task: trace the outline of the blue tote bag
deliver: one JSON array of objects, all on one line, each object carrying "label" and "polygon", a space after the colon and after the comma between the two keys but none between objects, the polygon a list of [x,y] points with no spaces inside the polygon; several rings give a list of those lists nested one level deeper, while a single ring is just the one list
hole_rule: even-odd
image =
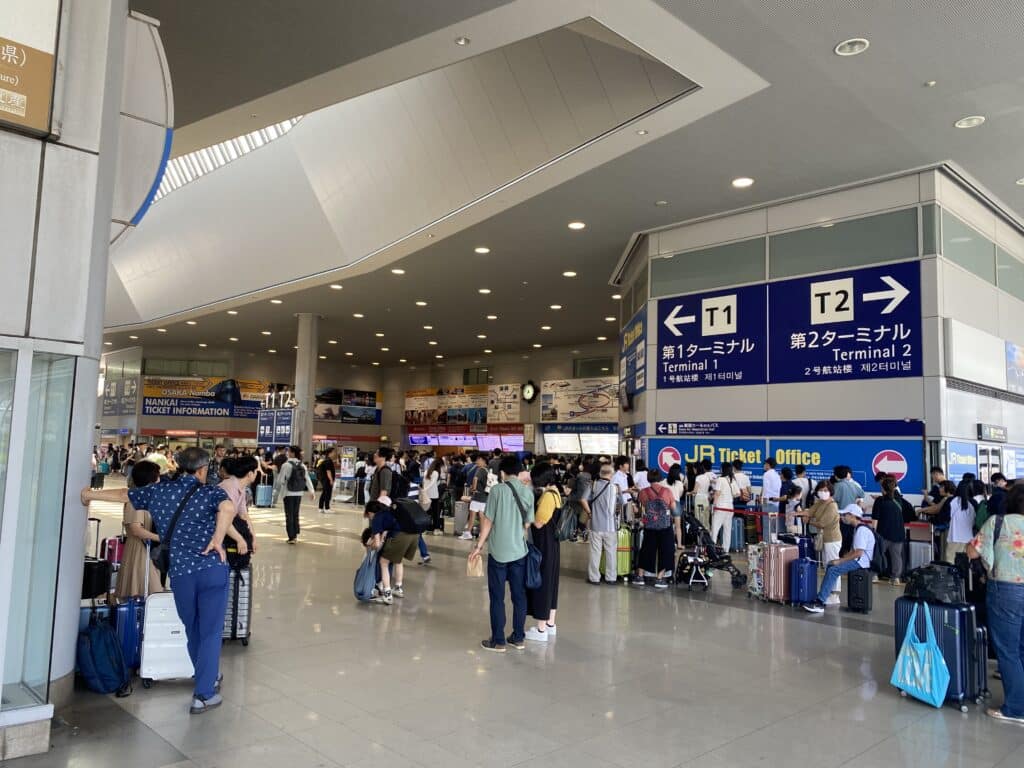
[{"label": "blue tote bag", "polygon": [[916,635],[916,622],[919,605],[915,604],[910,617],[902,646],[897,658],[890,682],[901,691],[935,707],[941,707],[945,700],[950,680],[950,674],[941,650],[936,641],[930,611],[924,610],[926,622],[926,642],[921,642]]},{"label": "blue tote bag", "polygon": [[368,601],[372,599],[372,594],[377,582],[377,563],[379,552],[371,547],[367,552],[362,563],[356,573],[353,586],[355,598],[360,601]]}]

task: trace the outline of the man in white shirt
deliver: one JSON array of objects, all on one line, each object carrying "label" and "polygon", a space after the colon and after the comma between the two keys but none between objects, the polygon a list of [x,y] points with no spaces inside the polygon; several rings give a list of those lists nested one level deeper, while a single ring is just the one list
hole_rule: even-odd
[{"label": "man in white shirt", "polygon": [[744,465],[742,461],[737,459],[733,461],[734,473],[734,480],[741,493],[746,492],[745,494],[748,500],[752,497],[752,485],[749,476],[743,470]]},{"label": "man in white shirt", "polygon": [[626,470],[630,467],[628,457],[620,456],[615,459],[614,467],[615,471],[611,482],[619,489],[623,504],[628,503],[631,499],[629,492],[630,488]]},{"label": "man in white shirt", "polygon": [[[778,515],[781,492],[781,478],[776,468],[776,460],[772,457],[768,457],[763,464],[764,472],[762,484],[762,511],[768,515],[775,513],[776,517],[766,517],[765,522],[768,526],[769,535],[773,530],[777,533],[781,531]],[[773,540],[766,537],[766,540]]]},{"label": "man in white shirt", "polygon": [[876,542],[875,535],[870,525],[865,524],[863,511],[856,504],[852,504],[842,510],[841,519],[843,523],[855,527],[852,548],[846,555],[829,563],[816,600],[803,606],[806,611],[817,614],[825,613],[825,602],[842,575],[861,569],[870,568]]}]

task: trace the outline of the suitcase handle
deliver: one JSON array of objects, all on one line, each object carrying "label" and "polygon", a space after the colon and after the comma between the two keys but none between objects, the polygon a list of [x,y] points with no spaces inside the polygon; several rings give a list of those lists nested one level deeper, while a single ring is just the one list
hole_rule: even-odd
[{"label": "suitcase handle", "polygon": [[100,530],[101,518],[89,517],[86,522],[90,524],[95,523],[96,528],[95,539],[95,556],[98,560],[100,556]]}]

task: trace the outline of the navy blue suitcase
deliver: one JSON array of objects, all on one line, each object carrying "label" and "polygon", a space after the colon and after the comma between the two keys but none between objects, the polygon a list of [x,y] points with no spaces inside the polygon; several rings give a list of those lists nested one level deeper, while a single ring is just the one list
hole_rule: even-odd
[{"label": "navy blue suitcase", "polygon": [[804,536],[793,534],[781,534],[779,537],[780,542],[792,544],[799,547],[799,558],[811,560],[816,560],[815,550],[813,544],[813,538],[808,536]]},{"label": "navy blue suitcase", "polygon": [[817,564],[812,560],[801,557],[791,562],[789,566],[790,601],[793,605],[810,603],[815,599],[817,590]]},{"label": "navy blue suitcase", "polygon": [[746,531],[746,521],[744,515],[737,514],[733,517],[731,533],[730,550],[736,552],[745,551],[747,542]]},{"label": "navy blue suitcase", "polygon": [[[84,605],[80,608],[79,633],[83,632],[88,628],[91,616],[95,614],[99,620],[111,624],[121,647],[126,667],[130,670],[139,669],[141,658],[141,641],[145,604],[145,598],[135,597],[124,603],[117,605],[115,610],[108,604]],[[112,611],[114,615],[111,621]]]},{"label": "navy blue suitcase", "polygon": [[[895,654],[899,653],[914,604],[929,608],[937,643],[942,652],[950,674],[950,680],[946,700],[956,704],[966,713],[968,700],[978,704],[987,692],[987,634],[983,628],[977,627],[974,607],[968,604],[947,605],[921,602],[905,597],[900,597],[895,602]],[[915,630],[921,640],[927,635],[923,610],[919,610]]]}]

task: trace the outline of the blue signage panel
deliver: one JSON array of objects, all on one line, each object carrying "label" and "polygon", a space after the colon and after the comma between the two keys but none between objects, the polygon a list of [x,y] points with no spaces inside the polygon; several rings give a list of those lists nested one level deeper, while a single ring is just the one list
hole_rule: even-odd
[{"label": "blue signage panel", "polygon": [[770,283],[769,293],[771,349],[769,379],[773,382],[797,382],[922,376],[922,358],[920,264],[914,261]]},{"label": "blue signage panel", "polygon": [[780,467],[801,464],[806,467],[808,477],[815,481],[831,478],[835,465],[845,465],[851,468],[853,478],[868,492],[877,492],[881,490],[873,478],[878,471],[896,476],[902,492],[916,495],[925,485],[923,443],[921,439],[881,439],[859,440],[840,439],[830,440],[809,438],[802,439],[770,440],[770,452]]},{"label": "blue signage panel", "polygon": [[674,388],[760,384],[766,383],[767,355],[767,285],[753,286],[660,299],[658,305],[657,387]]},{"label": "blue signage panel", "polygon": [[272,410],[260,409],[258,416],[257,443],[261,447],[268,447],[274,444],[274,438],[276,419],[276,411]]},{"label": "blue signage panel", "polygon": [[655,438],[647,439],[647,450],[648,466],[666,472],[673,464],[678,463],[685,468],[686,464],[706,460],[710,460],[717,474],[723,463],[738,460],[744,462],[744,471],[750,476],[752,484],[759,486],[763,478],[763,464],[767,454],[767,441],[754,439],[732,439],[680,437],[671,439]]},{"label": "blue signage panel", "polygon": [[638,394],[644,392],[646,388],[646,327],[647,309],[645,303],[643,308],[637,312],[621,331],[619,339],[620,363],[620,388],[629,394]]},{"label": "blue signage panel", "polygon": [[780,436],[817,436],[831,434],[840,434],[846,436],[923,436],[923,421],[897,419],[891,420],[843,421],[831,420],[826,422],[818,421],[719,422],[713,421],[696,422],[692,421],[656,422],[656,435],[663,436],[687,435],[694,436],[744,436],[757,435],[769,437]]},{"label": "blue signage panel", "polygon": [[955,483],[959,483],[965,473],[971,473],[978,477],[978,466],[977,447],[975,443],[952,441],[946,441],[946,472],[947,478]]},{"label": "blue signage panel", "polygon": [[288,445],[293,444],[293,434],[294,412],[290,409],[276,409],[274,441],[276,445]]}]

